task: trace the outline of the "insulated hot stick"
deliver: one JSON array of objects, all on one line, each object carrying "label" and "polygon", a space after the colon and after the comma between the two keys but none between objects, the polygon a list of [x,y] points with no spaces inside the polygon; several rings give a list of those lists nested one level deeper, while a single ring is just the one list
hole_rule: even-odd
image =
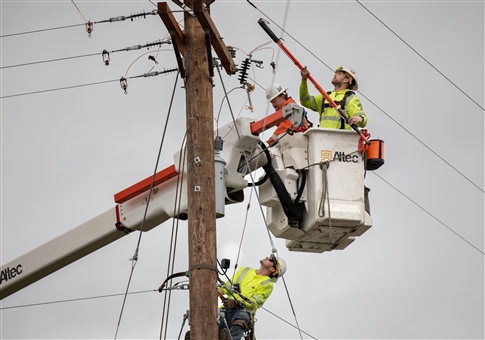
[{"label": "insulated hot stick", "polygon": [[[303,65],[296,59],[284,45],[281,41],[271,30],[263,19],[259,19],[258,23],[274,42],[278,44],[285,53],[294,63],[300,70],[303,69]],[[342,109],[338,108],[336,104],[323,88],[319,85],[311,75],[308,75],[308,78],[315,87],[338,113],[344,119],[347,124],[349,119],[345,112]],[[368,140],[355,124],[350,126],[356,131],[365,142],[367,144],[369,144]]]}]

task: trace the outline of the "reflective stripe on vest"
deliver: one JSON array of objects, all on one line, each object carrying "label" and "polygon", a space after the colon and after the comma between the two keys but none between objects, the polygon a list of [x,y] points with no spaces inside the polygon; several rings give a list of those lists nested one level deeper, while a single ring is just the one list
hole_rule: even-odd
[{"label": "reflective stripe on vest", "polygon": [[[239,285],[245,276],[252,268],[248,267],[245,267],[241,272],[241,273],[238,278],[236,283]],[[257,294],[253,294],[251,298],[253,298],[257,302],[259,306],[262,306],[264,304],[263,302]],[[266,280],[261,282],[260,285],[263,286],[269,283],[273,282],[272,279],[268,279]],[[250,304],[250,308],[253,309],[254,309],[255,305],[254,302],[251,302]],[[250,303],[246,301],[244,301],[247,303]]]},{"label": "reflective stripe on vest", "polygon": [[[325,98],[322,98],[322,104],[320,110],[320,122],[324,120],[336,121],[340,121],[340,129],[345,129],[345,122],[344,118],[339,115],[338,117],[330,116],[323,116],[323,113],[326,108],[331,107],[333,107],[329,104],[331,103],[325,102]],[[337,106],[340,105],[340,108],[344,111],[345,111],[346,105],[350,102],[351,98],[356,94],[352,91],[348,90],[344,95],[342,99],[337,101],[335,99],[334,102]],[[330,95],[333,92],[328,92],[326,93]]]},{"label": "reflective stripe on vest", "polygon": [[239,284],[251,268],[249,267],[245,267],[247,268],[244,268],[239,276],[237,282],[235,283]]}]

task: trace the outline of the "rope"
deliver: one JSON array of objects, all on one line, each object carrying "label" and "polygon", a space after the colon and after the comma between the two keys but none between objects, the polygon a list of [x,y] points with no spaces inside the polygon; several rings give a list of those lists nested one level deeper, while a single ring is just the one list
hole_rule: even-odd
[{"label": "rope", "polygon": [[319,217],[325,217],[325,202],[327,202],[328,207],[329,229],[329,235],[330,243],[333,243],[333,236],[331,218],[330,203],[328,187],[328,169],[330,164],[328,160],[320,162],[320,168],[322,171],[322,195],[320,199],[320,203],[318,213]]}]

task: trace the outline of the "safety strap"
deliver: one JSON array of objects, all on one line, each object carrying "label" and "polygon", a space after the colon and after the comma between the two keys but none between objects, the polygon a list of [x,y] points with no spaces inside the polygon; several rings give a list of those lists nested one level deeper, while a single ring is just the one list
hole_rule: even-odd
[{"label": "safety strap", "polygon": [[[349,90],[344,94],[344,97],[340,100],[334,100],[334,101],[336,105],[340,105],[340,107],[344,112],[346,107],[346,106],[350,101],[355,94],[353,91]],[[330,103],[326,102],[325,98],[323,98],[320,113],[320,118],[326,108],[331,107]],[[340,129],[345,129],[345,124],[346,124],[345,120],[341,117],[340,118],[340,122],[341,124]],[[329,94],[333,93],[330,91],[326,93]]]},{"label": "safety strap", "polygon": [[[245,267],[241,272],[237,279],[236,284],[240,284],[243,279],[246,275],[252,268],[248,267]],[[261,300],[257,294],[253,294],[252,297],[257,302],[259,306],[262,306],[263,305],[263,301]],[[259,284],[264,285],[265,285],[273,281],[270,279],[267,280],[263,281]],[[250,304],[252,309],[254,306],[254,302],[249,299],[248,300],[250,300],[245,302],[251,303]]]}]

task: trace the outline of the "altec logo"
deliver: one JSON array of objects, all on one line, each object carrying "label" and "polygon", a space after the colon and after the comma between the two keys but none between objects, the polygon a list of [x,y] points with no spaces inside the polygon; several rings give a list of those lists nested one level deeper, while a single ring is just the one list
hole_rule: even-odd
[{"label": "altec logo", "polygon": [[358,155],[345,155],[345,152],[335,151],[332,156],[332,151],[330,150],[321,150],[321,160],[323,161],[327,160],[328,161],[333,160],[337,160],[341,162],[347,162],[358,163],[359,159]]},{"label": "altec logo", "polygon": [[8,267],[4,269],[0,272],[0,284],[13,278],[16,276],[21,274],[22,272],[22,265],[20,264],[15,267],[12,268]]}]

